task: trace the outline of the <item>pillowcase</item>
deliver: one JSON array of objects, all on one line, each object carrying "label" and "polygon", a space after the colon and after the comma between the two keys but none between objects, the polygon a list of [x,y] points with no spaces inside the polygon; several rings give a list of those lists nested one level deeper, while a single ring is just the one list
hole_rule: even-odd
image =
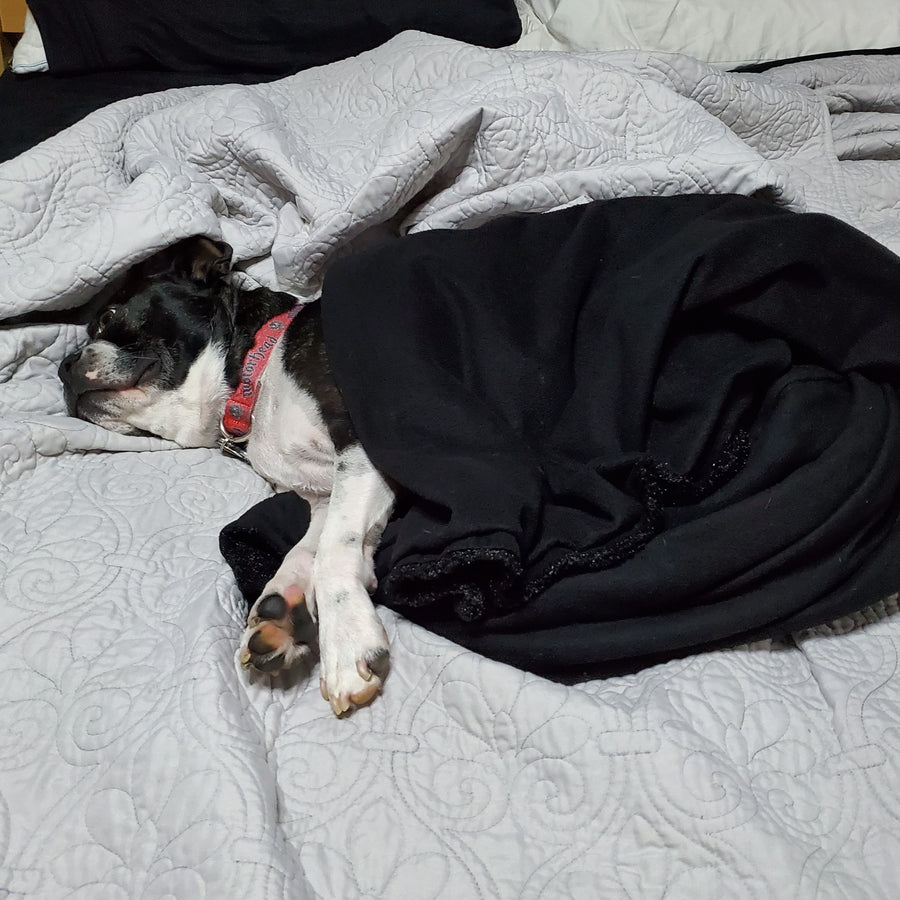
[{"label": "pillowcase", "polygon": [[29,9],[26,14],[23,33],[15,46],[11,62],[11,69],[17,74],[27,74],[37,72],[44,72],[48,70],[46,56],[41,35],[32,14]]},{"label": "pillowcase", "polygon": [[610,50],[634,49],[683,53],[727,69],[774,61],[871,49],[894,49],[900,47],[900,15],[897,0],[704,0],[519,0],[524,32],[516,47],[526,49]]},{"label": "pillowcase", "polygon": [[163,69],[179,71],[233,71],[287,74],[372,49],[404,30],[415,29],[489,47],[508,46],[520,37],[521,26],[513,0],[352,0],[28,0],[42,38],[50,71],[57,75],[109,69]]}]

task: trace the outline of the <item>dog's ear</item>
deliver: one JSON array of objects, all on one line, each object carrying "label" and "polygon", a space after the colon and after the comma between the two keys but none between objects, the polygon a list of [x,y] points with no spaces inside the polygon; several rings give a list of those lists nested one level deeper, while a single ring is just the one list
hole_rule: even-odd
[{"label": "dog's ear", "polygon": [[180,241],[144,260],[137,268],[138,274],[144,277],[152,277],[169,273],[188,277],[197,282],[207,284],[226,276],[230,270],[233,250],[229,244],[203,236],[194,236]]},{"label": "dog's ear", "polygon": [[201,236],[182,242],[189,244],[186,249],[190,267],[189,275],[196,281],[207,282],[227,276],[230,271],[233,251],[229,244]]}]

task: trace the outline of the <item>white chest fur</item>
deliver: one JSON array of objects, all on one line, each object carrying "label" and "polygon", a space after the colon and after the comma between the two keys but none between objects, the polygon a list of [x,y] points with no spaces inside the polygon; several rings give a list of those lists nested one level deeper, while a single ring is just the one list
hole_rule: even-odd
[{"label": "white chest fur", "polygon": [[[213,447],[218,437],[221,410],[230,392],[224,377],[224,354],[220,347],[211,345],[204,349],[191,366],[183,383],[174,390],[163,390],[157,387],[119,391],[108,399],[112,407],[113,423],[117,420],[176,442],[185,447]],[[104,421],[99,421],[107,427],[115,427]]]},{"label": "white chest fur", "polygon": [[331,492],[335,451],[317,403],[284,369],[282,361],[282,348],[279,344],[275,349],[262,378],[253,416],[253,427],[247,446],[247,458],[255,470],[278,488],[292,490],[303,495],[323,495]]}]

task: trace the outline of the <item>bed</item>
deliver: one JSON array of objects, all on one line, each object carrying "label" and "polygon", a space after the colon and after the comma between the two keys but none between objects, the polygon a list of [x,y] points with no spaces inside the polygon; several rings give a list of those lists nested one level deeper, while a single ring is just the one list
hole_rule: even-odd
[{"label": "bed", "polygon": [[[759,4],[749,30],[737,4],[636,4],[609,4],[605,20],[586,2],[472,4],[485,31],[460,36],[440,22],[394,21],[375,46],[341,45],[332,60],[289,59],[290,75],[264,71],[249,57],[234,75],[209,59],[192,69],[86,73],[103,61],[67,53],[56,76],[51,5],[34,2],[51,72],[0,84],[23,98],[69,79],[94,78],[120,94],[56,134],[20,134],[0,169],[0,730],[0,896],[14,898],[98,897],[413,898],[711,897],[894,898],[900,868],[900,616],[896,587],[845,601],[840,618],[734,645],[676,654],[603,678],[552,680],[478,654],[389,608],[379,608],[392,645],[392,669],[382,697],[347,718],[335,719],[308,670],[271,679],[246,673],[235,658],[247,607],[220,549],[220,533],[272,490],[245,465],[214,450],[184,450],[155,438],[118,435],[67,416],[56,366],[85,337],[81,310],[133,263],[182,237],[203,232],[231,243],[242,278],[315,300],[327,269],[351,247],[446,229],[467,230],[509,213],[544,213],[627,196],[754,195],[784,209],[833,215],[894,253],[900,252],[898,137],[900,27],[888,3],[872,2],[849,22],[834,2],[830,28],[792,27],[773,4]],[[101,16],[116,5],[86,4]]]}]

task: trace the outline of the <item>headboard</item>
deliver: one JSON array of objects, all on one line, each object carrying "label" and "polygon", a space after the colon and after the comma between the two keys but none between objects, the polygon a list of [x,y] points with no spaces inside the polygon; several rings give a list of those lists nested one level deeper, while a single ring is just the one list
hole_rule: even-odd
[{"label": "headboard", "polygon": [[21,33],[24,29],[26,6],[25,0],[0,0],[0,72],[5,69],[11,57],[12,45],[7,39],[7,35]]},{"label": "headboard", "polygon": [[0,30],[6,33],[21,33],[24,28],[24,23],[26,11],[26,4],[25,0],[0,0]]}]

